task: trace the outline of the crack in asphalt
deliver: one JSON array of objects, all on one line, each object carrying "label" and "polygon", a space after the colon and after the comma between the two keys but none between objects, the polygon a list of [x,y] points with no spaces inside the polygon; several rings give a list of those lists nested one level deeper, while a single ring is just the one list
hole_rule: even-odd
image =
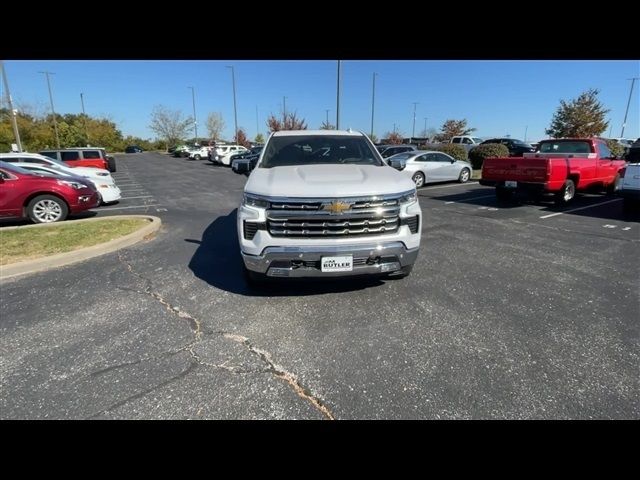
[{"label": "crack in asphalt", "polygon": [[[193,349],[200,342],[203,335],[203,331],[199,320],[181,309],[172,305],[157,292],[152,291],[152,281],[133,270],[131,264],[126,261],[120,252],[118,252],[119,261],[125,266],[128,272],[146,283],[145,291],[140,291],[132,288],[117,286],[116,288],[150,296],[163,305],[170,313],[188,321],[195,336],[194,340],[174,352],[187,351],[198,365],[226,370],[234,374],[253,373],[269,373],[286,382],[299,397],[307,401],[326,418],[335,421],[335,417],[319,397],[301,385],[295,374],[289,372],[272,360],[270,353],[251,344],[248,338],[240,335],[219,331],[215,333],[227,339],[243,345],[248,351],[257,356],[268,368],[257,370],[245,369],[229,366],[224,362],[220,364],[214,364],[204,361]],[[133,396],[102,412],[107,412],[122,405],[133,399],[139,398],[150,391],[167,383],[165,382],[152,389]],[[108,371],[118,367],[118,366],[104,369]],[[186,373],[192,369],[187,369]]]},{"label": "crack in asphalt", "polygon": [[302,386],[296,376],[275,363],[272,359],[270,354],[266,351],[258,348],[251,344],[248,338],[236,334],[226,333],[222,335],[226,338],[243,345],[251,352],[257,355],[268,367],[267,371],[288,383],[298,396],[308,401],[329,420],[336,420],[331,411],[326,407],[319,397],[315,395],[307,389]]}]

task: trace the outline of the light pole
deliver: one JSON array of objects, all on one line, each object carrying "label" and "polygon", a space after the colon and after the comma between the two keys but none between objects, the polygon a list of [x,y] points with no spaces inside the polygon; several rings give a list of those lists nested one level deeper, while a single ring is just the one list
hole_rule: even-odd
[{"label": "light pole", "polygon": [[234,71],[234,67],[232,66],[228,66],[225,68],[230,68],[232,73],[233,96],[234,110],[234,127],[235,141],[237,142],[238,129],[237,124],[237,114],[236,97],[235,76]]},{"label": "light pole", "polygon": [[426,138],[427,135],[427,121],[428,117],[424,117],[425,124],[424,125],[424,132]]},{"label": "light pole", "polygon": [[640,77],[635,77],[627,80],[632,80],[629,97],[625,113],[625,115],[622,127],[621,138],[625,137],[624,136],[624,132],[626,125],[627,117],[630,104],[632,96],[633,87],[634,87],[635,80],[639,79]]},{"label": "light pole", "polygon": [[54,108],[52,93],[49,76],[51,74],[55,73],[47,71],[42,72],[42,71],[38,73],[43,73],[46,77],[48,88],[53,119],[54,128],[56,139],[57,148],[60,149],[60,143],[58,131],[57,126],[56,116]]},{"label": "light pole", "polygon": [[329,123],[329,109],[325,109],[326,115],[326,124],[328,127]]},{"label": "light pole", "polygon": [[12,99],[10,93],[8,82],[4,65],[4,61],[0,61],[0,65],[2,68],[2,75],[7,99],[10,112],[10,116],[18,150],[18,152],[22,152],[22,148],[21,141],[17,124],[16,114],[17,112],[13,107]]},{"label": "light pole", "polygon": [[[412,139],[415,135],[415,130],[416,114],[416,110],[417,104],[420,102],[413,102],[414,107],[413,118]],[[410,141],[411,143],[411,140]]]},{"label": "light pole", "polygon": [[341,76],[341,60],[338,60],[337,71],[337,91],[336,114],[336,130],[340,130],[340,98]]},{"label": "light pole", "polygon": [[373,138],[374,128],[374,118],[375,96],[375,91],[376,77],[378,74],[374,72],[373,75],[372,97],[372,104],[371,123],[370,138]]},{"label": "light pole", "polygon": [[89,136],[88,132],[87,119],[85,111],[84,101],[83,97],[83,93],[80,93],[81,103],[84,120],[85,134],[86,138],[87,146],[89,146]]},{"label": "light pole", "polygon": [[195,139],[195,143],[199,142],[198,141],[197,128],[197,120],[195,102],[195,90],[193,86],[188,86],[187,88],[192,90],[192,99],[193,113],[194,121]]},{"label": "light pole", "polygon": [[259,124],[258,111],[258,107],[256,104],[256,138],[259,134]]},{"label": "light pole", "polygon": [[[286,96],[283,96],[283,123],[286,123]],[[284,128],[284,125],[283,126]]]},{"label": "light pole", "polygon": [[527,142],[527,138],[528,124],[525,128],[524,142],[526,143]]}]

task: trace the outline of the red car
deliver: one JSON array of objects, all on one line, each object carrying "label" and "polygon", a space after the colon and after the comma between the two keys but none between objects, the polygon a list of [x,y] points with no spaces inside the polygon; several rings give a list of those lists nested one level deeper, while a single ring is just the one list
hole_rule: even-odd
[{"label": "red car", "polygon": [[16,166],[0,161],[0,218],[29,218],[35,223],[50,223],[64,220],[69,213],[74,214],[98,206],[99,198],[96,188],[84,179],[71,177],[64,179],[39,175]]}]

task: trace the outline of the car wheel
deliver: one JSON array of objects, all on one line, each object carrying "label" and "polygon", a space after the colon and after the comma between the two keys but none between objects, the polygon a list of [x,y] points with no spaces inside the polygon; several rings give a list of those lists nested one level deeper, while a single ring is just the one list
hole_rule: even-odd
[{"label": "car wheel", "polygon": [[425,183],[425,177],[423,173],[421,172],[417,172],[413,175],[412,180],[414,181],[416,188],[421,188]]},{"label": "car wheel", "polygon": [[461,183],[466,183],[470,178],[470,170],[467,168],[463,168],[461,172],[460,173],[458,181]]},{"label": "car wheel", "polygon": [[201,158],[202,157],[198,154],[197,154],[195,155],[194,156],[194,160],[200,160]]},{"label": "car wheel", "polygon": [[575,184],[573,180],[567,179],[562,188],[558,193],[556,193],[555,201],[557,205],[565,205],[572,201],[575,196]]},{"label": "car wheel", "polygon": [[27,206],[27,213],[30,219],[35,223],[51,223],[65,220],[68,214],[68,207],[66,203],[58,197],[51,195],[41,195],[32,199]]}]

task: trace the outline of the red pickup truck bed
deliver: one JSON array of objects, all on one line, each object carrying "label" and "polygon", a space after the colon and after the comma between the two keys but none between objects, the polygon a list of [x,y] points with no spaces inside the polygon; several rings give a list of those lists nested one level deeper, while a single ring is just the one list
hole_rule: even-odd
[{"label": "red pickup truck bed", "polygon": [[480,184],[496,187],[496,194],[499,199],[507,199],[514,191],[523,191],[536,194],[555,193],[557,203],[566,203],[572,200],[577,191],[604,190],[613,193],[615,185],[619,178],[619,172],[625,165],[625,161],[614,158],[604,142],[599,139],[560,139],[540,141],[539,151],[522,157],[489,158],[484,161]]}]

